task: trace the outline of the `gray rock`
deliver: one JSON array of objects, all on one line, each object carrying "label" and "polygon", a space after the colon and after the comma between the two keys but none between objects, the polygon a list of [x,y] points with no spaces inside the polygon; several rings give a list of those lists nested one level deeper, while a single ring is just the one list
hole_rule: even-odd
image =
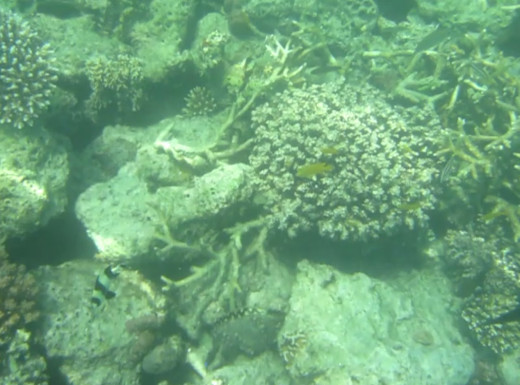
[{"label": "gray rock", "polygon": [[[36,273],[42,292],[41,304],[44,321],[41,340],[47,355],[50,359],[60,363],[60,371],[69,384],[96,385],[137,385],[139,381],[139,362],[135,358],[134,346],[138,343],[137,336],[126,329],[125,325],[129,321],[153,314],[161,313],[164,303],[163,297],[152,288],[138,272],[126,270],[119,270],[117,275],[110,278],[103,276],[106,265],[96,260],[75,260],[56,267],[49,266],[41,267]],[[94,291],[97,278],[115,295],[105,297],[100,290]],[[95,304],[92,300],[94,297],[99,300]]]},{"label": "gray rock", "polygon": [[[425,385],[465,385],[473,372],[473,352],[455,327],[455,321],[446,304],[450,301],[444,281],[439,277],[425,277],[414,273],[393,286],[360,273],[349,275],[343,274],[328,266],[303,261],[298,264],[297,276],[290,302],[290,309],[278,338],[280,352],[292,376],[298,381],[314,378],[316,384],[360,383],[366,385],[372,385],[384,383],[396,385],[420,384]],[[401,289],[394,288],[402,285]]]},{"label": "gray rock", "polygon": [[142,366],[143,371],[149,374],[156,375],[163,374],[171,370],[184,361],[186,353],[186,349],[180,337],[176,336],[172,336],[166,340],[166,341],[152,349],[143,359]]},{"label": "gray rock", "polygon": [[86,228],[89,236],[95,243],[99,252],[98,258],[106,260],[115,261],[127,260],[136,256],[141,256],[150,250],[157,222],[157,216],[147,203],[151,197],[144,183],[136,177],[131,163],[122,169],[117,176],[106,182],[96,184],[92,186],[79,196],[75,207],[76,215]]},{"label": "gray rock", "polygon": [[18,130],[10,127],[2,126],[0,130],[0,213],[0,237],[21,236],[44,225],[53,217],[63,212],[67,202],[66,187],[69,173],[68,158],[66,151],[57,140],[44,130],[32,129]]},{"label": "gray rock", "polygon": [[520,368],[518,364],[520,360],[520,349],[519,349],[503,356],[502,360],[499,364],[499,371],[502,376],[502,378],[506,385],[517,385],[520,381]]},{"label": "gray rock", "polygon": [[85,226],[89,235],[99,250],[98,258],[114,262],[128,261],[136,257],[141,257],[153,252],[153,244],[161,237],[167,236],[164,232],[164,225],[174,225],[191,220],[208,220],[209,216],[221,214],[226,208],[246,199],[251,195],[252,191],[248,184],[249,167],[243,164],[223,165],[208,173],[196,178],[190,186],[171,186],[158,189],[156,193],[149,192],[146,184],[137,175],[136,164],[132,162],[121,169],[117,176],[106,182],[95,184],[79,196],[75,209],[77,216]]}]

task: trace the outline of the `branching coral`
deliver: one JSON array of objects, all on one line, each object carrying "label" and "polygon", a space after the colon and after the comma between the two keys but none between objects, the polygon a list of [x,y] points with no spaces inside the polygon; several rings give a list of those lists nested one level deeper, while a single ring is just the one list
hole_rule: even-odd
[{"label": "branching coral", "polygon": [[120,113],[126,113],[139,110],[142,99],[142,64],[137,58],[122,54],[114,58],[110,59],[99,57],[93,58],[87,61],[86,66],[87,75],[92,89],[92,93],[87,103],[87,107],[94,116],[110,108],[114,108]]},{"label": "branching coral", "polygon": [[57,79],[56,71],[54,67],[54,59],[49,45],[43,43],[27,23],[15,15],[0,9],[0,124],[9,125],[19,129],[32,126],[40,114],[49,104],[49,100]]},{"label": "branching coral", "polygon": [[[394,97],[416,104],[434,104],[445,130],[438,137],[439,150],[438,155],[444,157],[445,165],[441,178],[445,192],[442,202],[449,219],[454,222],[466,222],[477,217],[499,224],[508,223],[514,239],[520,238],[520,220],[518,216],[518,204],[520,195],[515,168],[517,160],[513,154],[518,151],[519,127],[518,121],[520,80],[517,74],[520,63],[514,58],[505,56],[499,51],[490,33],[474,30],[469,24],[438,28],[416,41],[416,49],[406,52],[400,47],[394,51],[366,52],[364,56],[369,59],[376,73],[398,73],[401,78],[387,88]],[[407,31],[407,44],[413,41],[413,31]],[[489,12],[504,13],[496,8]],[[476,18],[484,16],[476,14],[471,16]],[[380,75],[373,75],[374,81]]]}]

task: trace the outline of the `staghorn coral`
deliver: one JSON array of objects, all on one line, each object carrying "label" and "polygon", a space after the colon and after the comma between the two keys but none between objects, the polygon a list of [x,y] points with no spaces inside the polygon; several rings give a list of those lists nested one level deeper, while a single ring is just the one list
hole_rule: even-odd
[{"label": "staghorn coral", "polygon": [[14,14],[0,9],[0,124],[12,126],[19,129],[32,126],[40,114],[49,104],[49,100],[57,79],[52,52],[48,44],[44,44],[26,22]]},{"label": "staghorn coral", "polygon": [[[439,133],[439,125],[428,108],[407,110],[389,106],[378,91],[367,86],[362,88],[338,82],[289,90],[275,96],[273,100],[255,109],[252,117],[256,135],[250,161],[255,170],[253,181],[269,211],[270,227],[284,230],[291,236],[309,230],[316,230],[324,237],[340,239],[359,240],[373,239],[395,233],[405,228],[424,227],[428,220],[427,212],[435,206],[434,181],[437,175],[432,138]],[[319,170],[313,175],[308,175],[310,170]]]},{"label": "staghorn coral", "polygon": [[[497,31],[514,24],[514,13],[507,6],[487,6],[486,12],[470,7],[463,7],[465,11],[440,13],[439,25],[412,22],[395,34],[393,39],[376,39],[370,44],[371,50],[362,54],[370,67],[371,81],[382,87],[396,99],[419,105],[426,103],[434,106],[445,130],[438,137],[439,156],[444,158],[445,166],[441,176],[444,193],[439,199],[446,217],[452,224],[463,225],[477,217],[506,229],[514,240],[520,239],[520,225],[518,207],[520,193],[516,169],[520,127],[518,122],[520,79],[518,75],[520,64],[517,57],[505,55],[495,37],[503,35]],[[393,23],[379,25],[384,35],[395,28]],[[446,7],[460,8],[458,4],[446,2]],[[425,3],[417,12],[422,13],[429,6]]]}]

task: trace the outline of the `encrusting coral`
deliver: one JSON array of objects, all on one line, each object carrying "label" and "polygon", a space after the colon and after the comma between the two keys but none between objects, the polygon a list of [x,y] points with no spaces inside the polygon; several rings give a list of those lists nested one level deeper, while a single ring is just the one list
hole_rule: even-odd
[{"label": "encrusting coral", "polygon": [[518,301],[520,294],[520,260],[518,254],[506,248],[501,250],[499,254],[494,258],[493,266],[487,274],[481,287],[477,289],[465,304],[461,317],[467,322],[469,328],[477,340],[484,346],[490,348],[494,353],[501,354],[509,352],[520,347],[520,305]]},{"label": "encrusting coral", "polygon": [[14,337],[16,330],[25,327],[39,318],[39,313],[36,307],[36,299],[37,289],[36,282],[33,276],[27,272],[24,266],[15,264],[9,261],[7,254],[0,242],[0,352],[2,347],[10,343]]}]

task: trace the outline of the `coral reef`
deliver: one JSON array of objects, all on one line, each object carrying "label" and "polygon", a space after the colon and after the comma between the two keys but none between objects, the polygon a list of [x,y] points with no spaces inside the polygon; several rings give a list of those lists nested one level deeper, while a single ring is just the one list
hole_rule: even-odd
[{"label": "coral reef", "polygon": [[125,54],[121,54],[111,59],[103,57],[96,57],[91,59],[86,62],[86,72],[92,89],[92,93],[87,103],[87,109],[95,116],[113,107],[119,113],[126,113],[139,110],[143,95],[142,90],[142,65],[139,59]]},{"label": "coral reef", "polygon": [[443,250],[441,256],[444,263],[444,268],[447,275],[453,282],[457,293],[462,296],[470,294],[482,280],[485,274],[489,271],[498,255],[496,242],[486,239],[481,236],[474,234],[474,231],[453,230],[449,230],[443,239]]},{"label": "coral reef", "polygon": [[[463,385],[471,375],[474,351],[456,329],[453,314],[465,300],[463,315],[478,341],[500,354],[516,347],[520,318],[517,246],[501,250],[494,236],[506,228],[515,240],[520,239],[519,67],[517,58],[503,57],[496,33],[518,10],[514,0],[459,2],[414,0],[418,6],[395,17],[386,13],[378,0],[299,0],[104,0],[28,1],[24,11],[33,26],[53,39],[52,46],[61,59],[47,62],[59,68],[60,83],[74,98],[69,107],[52,103],[58,113],[44,121],[49,128],[61,117],[61,127],[74,126],[79,139],[70,150],[74,157],[79,146],[88,146],[75,171],[75,212],[100,252],[94,257],[38,269],[46,292],[42,301],[46,314],[41,341],[49,357],[58,364],[64,381],[84,384],[137,384],[141,382],[208,384],[275,383],[418,383]],[[65,198],[53,199],[65,179],[66,158],[43,133],[37,140],[31,130],[15,130],[31,119],[23,117],[0,128],[0,238],[26,234],[64,206]],[[446,280],[426,269],[404,272],[399,265],[387,283],[362,274],[346,275],[329,266],[300,261],[308,256],[331,263],[348,253],[348,263],[367,268],[362,258],[393,249],[378,256],[386,265],[398,252],[408,263],[408,242],[436,232],[443,235],[441,260],[460,297],[454,297]],[[97,292],[96,305],[91,304],[93,287],[107,263],[123,263],[122,275],[110,281],[109,298]],[[26,334],[17,327],[19,341],[5,346],[13,366],[23,359]],[[304,235],[321,236],[324,247],[308,248],[286,238]],[[168,306],[144,277],[129,269],[136,269],[164,285]],[[282,262],[298,263],[294,287],[294,269],[281,275]],[[195,369],[192,377],[177,378],[177,365],[185,375],[186,362]],[[473,230],[479,220],[488,224],[489,234]],[[286,366],[282,381],[271,373]],[[2,67],[14,53],[4,49]],[[187,340],[167,337],[180,330]],[[124,121],[132,127],[105,125]],[[7,88],[0,100],[11,98]],[[103,128],[104,134],[88,144]]]},{"label": "coral reef", "polygon": [[36,296],[38,292],[35,280],[31,274],[27,272],[24,266],[15,264],[9,261],[7,254],[0,243],[0,351],[11,342],[15,335],[16,329],[22,329],[38,319],[39,315],[36,304]]},{"label": "coral reef", "polygon": [[318,230],[322,236],[336,239],[365,240],[396,233],[405,228],[413,229],[425,226],[428,220],[428,211],[435,205],[434,182],[437,175],[433,139],[439,132],[440,128],[432,112],[424,107],[422,111],[394,108],[387,104],[379,92],[367,86],[359,87],[338,82],[285,91],[252,112],[255,131],[255,143],[249,160],[255,171],[252,178],[256,187],[262,194],[269,212],[271,227],[285,230],[291,237],[306,230]]},{"label": "coral reef", "polygon": [[48,385],[47,364],[45,360],[34,348],[31,343],[31,333],[23,329],[18,329],[13,338],[6,353],[7,370],[5,375],[0,378],[3,385]]},{"label": "coral reef", "polygon": [[462,314],[463,319],[467,322],[469,328],[480,343],[494,352],[500,354],[509,352],[520,347],[520,261],[519,254],[505,247],[493,261],[493,266],[487,274],[482,285],[465,304]]},{"label": "coral reef", "polygon": [[35,31],[24,21],[19,16],[0,9],[0,123],[20,129],[32,126],[41,113],[49,104],[51,94],[57,80],[52,51],[49,45],[42,42]]},{"label": "coral reef", "polygon": [[185,99],[186,104],[183,109],[183,113],[188,116],[201,116],[208,115],[215,111],[216,107],[216,102],[209,90],[206,87],[198,86],[190,90],[188,94]]},{"label": "coral reef", "polygon": [[217,321],[213,326],[211,332],[214,342],[213,362],[211,364],[212,368],[217,367],[225,363],[233,360],[238,354],[244,354],[253,357],[271,348],[275,345],[276,335],[282,319],[282,314],[271,313],[263,310],[246,308],[229,314],[225,317]]}]

